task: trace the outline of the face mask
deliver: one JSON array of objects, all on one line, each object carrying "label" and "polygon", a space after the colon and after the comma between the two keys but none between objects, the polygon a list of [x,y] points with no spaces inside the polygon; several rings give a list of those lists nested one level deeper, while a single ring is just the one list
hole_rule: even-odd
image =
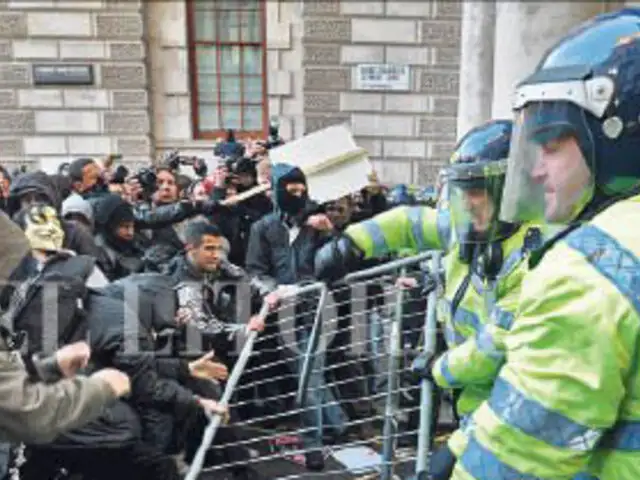
[{"label": "face mask", "polygon": [[300,196],[295,196],[284,190],[280,196],[279,201],[279,205],[282,210],[286,213],[290,215],[296,215],[300,213],[305,207],[308,201],[308,197],[306,193]]},{"label": "face mask", "polygon": [[46,251],[58,251],[62,249],[64,238],[64,232],[55,210],[49,206],[35,206],[30,208],[25,220],[25,234],[32,249]]}]

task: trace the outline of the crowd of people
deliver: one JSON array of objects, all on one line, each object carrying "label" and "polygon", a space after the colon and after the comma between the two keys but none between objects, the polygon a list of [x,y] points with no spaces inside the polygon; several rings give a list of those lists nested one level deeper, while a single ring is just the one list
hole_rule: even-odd
[{"label": "crowd of people", "polygon": [[[62,166],[57,174],[0,169],[4,245],[13,246],[10,233],[19,228],[27,240],[20,243],[20,258],[5,277],[7,284],[0,293],[0,304],[7,329],[7,351],[19,350],[27,361],[28,375],[42,380],[49,393],[13,406],[19,415],[2,426],[15,430],[5,465],[15,464],[17,450],[26,448],[28,461],[19,469],[23,478],[43,478],[60,469],[82,473],[91,478],[113,477],[113,464],[123,478],[179,479],[179,467],[172,457],[183,451],[185,464],[191,463],[206,423],[207,412],[221,413],[223,409],[216,401],[234,360],[234,344],[228,337],[242,321],[235,306],[240,286],[251,314],[248,329],[259,330],[274,328],[255,315],[264,301],[274,310],[279,306],[279,287],[315,281],[315,253],[350,224],[372,217],[398,203],[433,202],[432,188],[422,200],[404,186],[386,189],[373,173],[370,185],[354,194],[320,206],[312,201],[304,173],[293,165],[271,165],[268,151],[282,142],[241,143],[229,132],[227,139],[216,146],[217,168],[210,173],[202,161],[173,154],[160,164],[133,172],[109,159],[80,158]],[[327,419],[319,421],[312,409],[300,418],[307,469],[323,470],[323,435],[327,429],[342,430],[349,414],[336,405],[325,407]],[[158,343],[165,341],[166,332],[186,350],[187,329],[196,329],[205,339],[200,356],[188,358],[175,347],[170,356],[158,353]],[[313,375],[309,389],[323,394],[311,395],[309,401],[321,405],[332,403],[321,375]],[[247,449],[232,447],[224,450],[225,460],[241,464]],[[234,441],[233,421],[216,437],[216,443]],[[282,393],[282,385],[266,385],[260,395],[272,397]],[[51,407],[62,392],[71,399],[66,409]],[[241,412],[229,412],[232,418],[256,416],[260,412],[248,408]],[[133,307],[125,292],[134,286],[139,294]],[[238,203],[233,199],[259,186],[265,187]],[[133,334],[138,345],[133,353],[123,349]],[[241,479],[251,474],[240,466],[233,472]],[[47,289],[55,284],[58,296],[47,298]],[[192,167],[191,177],[181,173],[184,164]],[[293,358],[291,368],[299,373],[302,366]],[[139,324],[132,335],[128,318]],[[290,407],[281,404],[268,406],[282,410]],[[305,349],[306,337],[295,340]],[[58,327],[53,332],[48,326],[55,321]],[[28,416],[24,430],[19,421]],[[279,377],[279,371],[262,373]]]},{"label": "crowd of people", "polygon": [[[234,476],[248,478],[247,453],[235,440],[234,420],[290,408],[280,394],[293,386],[276,382],[279,372],[263,368],[261,387],[249,394],[270,402],[240,402],[246,407],[236,411],[215,401],[234,361],[234,340],[250,331],[279,342],[276,313],[288,287],[321,281],[334,287],[350,272],[393,257],[428,250],[443,251],[443,268],[417,278],[399,278],[395,286],[423,294],[436,291],[443,339],[422,338],[424,349],[411,360],[414,379],[454,391],[457,431],[435,450],[420,478],[467,480],[548,479],[632,480],[640,477],[639,286],[640,265],[637,235],[640,169],[635,161],[639,145],[640,10],[630,9],[602,15],[578,28],[554,45],[515,92],[515,120],[494,120],[475,127],[460,139],[437,187],[414,194],[405,185],[386,190],[374,176],[361,192],[321,205],[314,202],[304,172],[294,165],[269,163],[268,149],[281,143],[276,137],[262,144],[243,145],[231,135],[215,149],[222,162],[210,175],[200,161],[173,155],[164,164],[132,173],[86,157],[72,161],[60,174],[2,172],[1,278],[0,433],[8,469],[27,478],[53,478],[61,470],[91,478],[180,479],[176,453],[188,464],[193,458],[209,415],[221,415],[227,419],[205,461],[216,463],[218,452],[234,465]],[[317,357],[321,367],[310,372],[305,407],[297,419],[308,471],[324,470],[323,445],[327,438],[368,432],[345,432],[351,420],[372,418],[369,391],[356,380],[367,376],[353,371],[341,372],[343,389],[327,388],[325,374],[333,364],[367,365],[345,361],[346,349],[337,358]],[[294,309],[297,352],[310,345],[316,295],[300,295]],[[268,343],[253,361],[269,366],[279,349]],[[286,367],[298,379],[304,370],[301,355],[293,355]],[[192,348],[193,331],[202,343],[195,358],[176,354]],[[337,317],[349,319],[349,291],[345,291]],[[190,165],[201,179],[182,177],[180,165]],[[241,303],[248,309],[245,323],[233,308]],[[377,295],[367,289],[367,302]]]}]

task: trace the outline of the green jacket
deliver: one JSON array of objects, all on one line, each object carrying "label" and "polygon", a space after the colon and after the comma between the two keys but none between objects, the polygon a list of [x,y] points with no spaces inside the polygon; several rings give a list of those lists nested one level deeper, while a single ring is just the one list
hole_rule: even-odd
[{"label": "green jacket", "polygon": [[637,237],[640,220],[640,196],[615,204],[553,245],[527,275],[511,330],[504,338],[506,357],[489,399],[477,409],[465,428],[471,438],[454,471],[453,480],[516,479],[570,479],[584,470],[602,480],[635,480],[640,478],[640,375],[637,370],[640,356],[640,244]]},{"label": "green jacket", "polygon": [[[382,256],[388,253],[409,249],[415,253],[431,249],[443,249],[446,253],[443,262],[445,270],[445,292],[438,306],[438,319],[444,324],[445,336],[449,350],[434,366],[434,379],[442,388],[463,388],[457,407],[461,415],[469,414],[488,397],[497,372],[503,360],[501,341],[504,329],[508,328],[520,293],[520,285],[526,269],[525,254],[523,249],[524,239],[529,227],[524,225],[512,236],[502,242],[504,261],[500,272],[494,284],[481,277],[459,259],[459,245],[452,241],[447,210],[421,206],[395,208],[366,221],[350,226],[345,232],[364,253],[365,258]],[[454,299],[462,293],[462,297],[454,311]]]}]

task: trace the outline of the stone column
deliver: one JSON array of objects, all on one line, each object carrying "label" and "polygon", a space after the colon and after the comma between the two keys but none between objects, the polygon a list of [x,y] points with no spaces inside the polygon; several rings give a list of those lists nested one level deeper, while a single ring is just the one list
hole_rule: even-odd
[{"label": "stone column", "polygon": [[512,95],[515,85],[531,73],[546,51],[572,28],[586,20],[611,8],[611,2],[539,1],[519,0],[521,1],[497,2],[496,19],[496,32],[494,61],[492,114],[494,118],[512,118],[511,107]]},{"label": "stone column", "polygon": [[490,119],[492,106],[494,63],[494,49],[496,5],[493,0],[468,1],[463,3],[460,73],[459,86],[459,105],[457,119],[457,135],[458,139],[472,128]]}]

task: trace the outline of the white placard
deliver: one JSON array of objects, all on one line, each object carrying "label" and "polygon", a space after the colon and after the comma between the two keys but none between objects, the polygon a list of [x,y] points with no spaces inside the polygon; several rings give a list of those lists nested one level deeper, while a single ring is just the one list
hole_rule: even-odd
[{"label": "white placard", "polygon": [[358,64],[356,70],[356,76],[355,89],[360,90],[404,91],[410,91],[410,67],[406,65],[382,64]]},{"label": "white placard", "polygon": [[[312,133],[299,139],[270,150],[269,154],[272,164],[285,163],[297,166],[307,174],[307,181],[310,197],[320,203],[335,200],[360,190],[369,184],[368,176],[373,169],[365,152],[360,152],[352,156],[348,154],[360,151],[347,125],[335,125]],[[331,160],[342,157],[350,157],[349,159],[335,163]]]}]

